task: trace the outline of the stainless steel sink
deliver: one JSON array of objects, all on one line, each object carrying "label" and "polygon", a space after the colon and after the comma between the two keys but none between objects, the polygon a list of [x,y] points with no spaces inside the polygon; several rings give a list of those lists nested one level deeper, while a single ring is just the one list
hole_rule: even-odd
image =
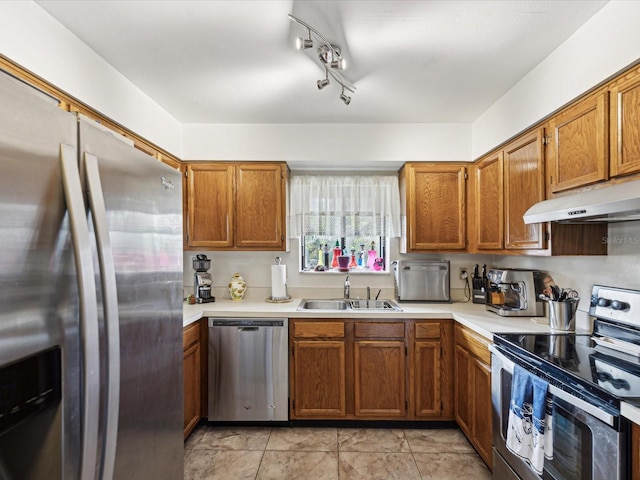
[{"label": "stainless steel sink", "polygon": [[350,300],[350,308],[354,310],[386,310],[403,311],[398,305],[393,302],[389,300],[356,300]]},{"label": "stainless steel sink", "polygon": [[298,310],[346,310],[348,307],[348,301],[340,299],[303,299],[300,303]]},{"label": "stainless steel sink", "polygon": [[356,299],[352,300],[346,299],[302,299],[297,309],[298,311],[315,310],[333,310],[340,311],[344,310],[359,311],[403,311],[398,305],[389,300],[364,300]]}]

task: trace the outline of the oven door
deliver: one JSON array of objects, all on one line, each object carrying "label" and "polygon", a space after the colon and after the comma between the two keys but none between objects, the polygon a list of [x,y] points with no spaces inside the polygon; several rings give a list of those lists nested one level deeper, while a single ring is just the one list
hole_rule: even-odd
[{"label": "oven door", "polygon": [[590,480],[618,480],[626,478],[625,460],[627,435],[624,429],[616,428],[619,420],[608,412],[599,408],[552,385],[548,388],[553,401],[553,459],[545,459],[542,478],[523,460],[510,452],[506,446],[506,441],[513,368],[515,364],[492,346],[492,399],[493,422],[494,464],[498,467],[494,471],[494,478],[515,478],[536,480],[541,478],[559,480],[579,479]]}]

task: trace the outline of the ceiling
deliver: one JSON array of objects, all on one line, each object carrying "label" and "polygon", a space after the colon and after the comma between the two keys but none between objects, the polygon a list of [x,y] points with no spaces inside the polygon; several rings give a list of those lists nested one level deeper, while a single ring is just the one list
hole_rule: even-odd
[{"label": "ceiling", "polygon": [[[312,0],[151,1],[44,0],[36,2],[181,123],[471,123],[526,74],[608,2],[604,1],[555,0],[547,1],[509,0],[320,1]],[[295,49],[295,37],[307,35],[305,28],[286,17],[290,13],[306,22],[339,47],[348,63],[344,75],[357,88],[348,107],[338,98],[342,90],[334,83],[319,92],[315,83],[325,75],[316,55]]]}]

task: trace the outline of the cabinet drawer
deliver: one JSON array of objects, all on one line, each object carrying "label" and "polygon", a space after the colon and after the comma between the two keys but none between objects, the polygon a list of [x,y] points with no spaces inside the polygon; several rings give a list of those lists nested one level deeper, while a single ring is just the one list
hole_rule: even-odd
[{"label": "cabinet drawer", "polygon": [[415,339],[436,338],[440,338],[440,323],[415,323]]},{"label": "cabinet drawer", "polygon": [[294,322],[294,336],[300,338],[340,338],[344,337],[344,322]]},{"label": "cabinet drawer", "polygon": [[200,325],[199,321],[198,321],[184,328],[183,333],[183,349],[187,348],[193,344],[199,342]]},{"label": "cabinet drawer", "polygon": [[404,338],[405,334],[405,327],[404,323],[355,323],[355,327],[354,334],[356,338]]},{"label": "cabinet drawer", "polygon": [[491,363],[491,354],[488,348],[491,341],[475,333],[470,330],[456,325],[455,335],[456,343],[464,347],[474,356],[489,366]]}]

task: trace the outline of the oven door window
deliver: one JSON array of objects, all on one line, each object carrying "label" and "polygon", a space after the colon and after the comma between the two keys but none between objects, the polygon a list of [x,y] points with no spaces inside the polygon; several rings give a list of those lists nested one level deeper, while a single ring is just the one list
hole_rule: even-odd
[{"label": "oven door window", "polygon": [[[543,479],[564,480],[587,479],[594,478],[592,468],[593,441],[594,433],[589,426],[583,419],[585,413],[560,399],[554,398],[553,405],[553,459],[545,459],[543,475]],[[508,379],[507,384],[509,388],[503,386],[501,403],[502,417],[501,425],[502,429],[502,440],[506,439],[509,413],[511,375],[507,374]],[[512,460],[517,458],[511,455]],[[609,439],[603,438],[603,442]]]},{"label": "oven door window", "polygon": [[593,433],[587,425],[583,423],[570,411],[574,408],[555,398],[553,410],[553,460],[545,459],[543,478],[550,478],[558,480],[571,479],[592,479],[591,462],[593,448]]}]

